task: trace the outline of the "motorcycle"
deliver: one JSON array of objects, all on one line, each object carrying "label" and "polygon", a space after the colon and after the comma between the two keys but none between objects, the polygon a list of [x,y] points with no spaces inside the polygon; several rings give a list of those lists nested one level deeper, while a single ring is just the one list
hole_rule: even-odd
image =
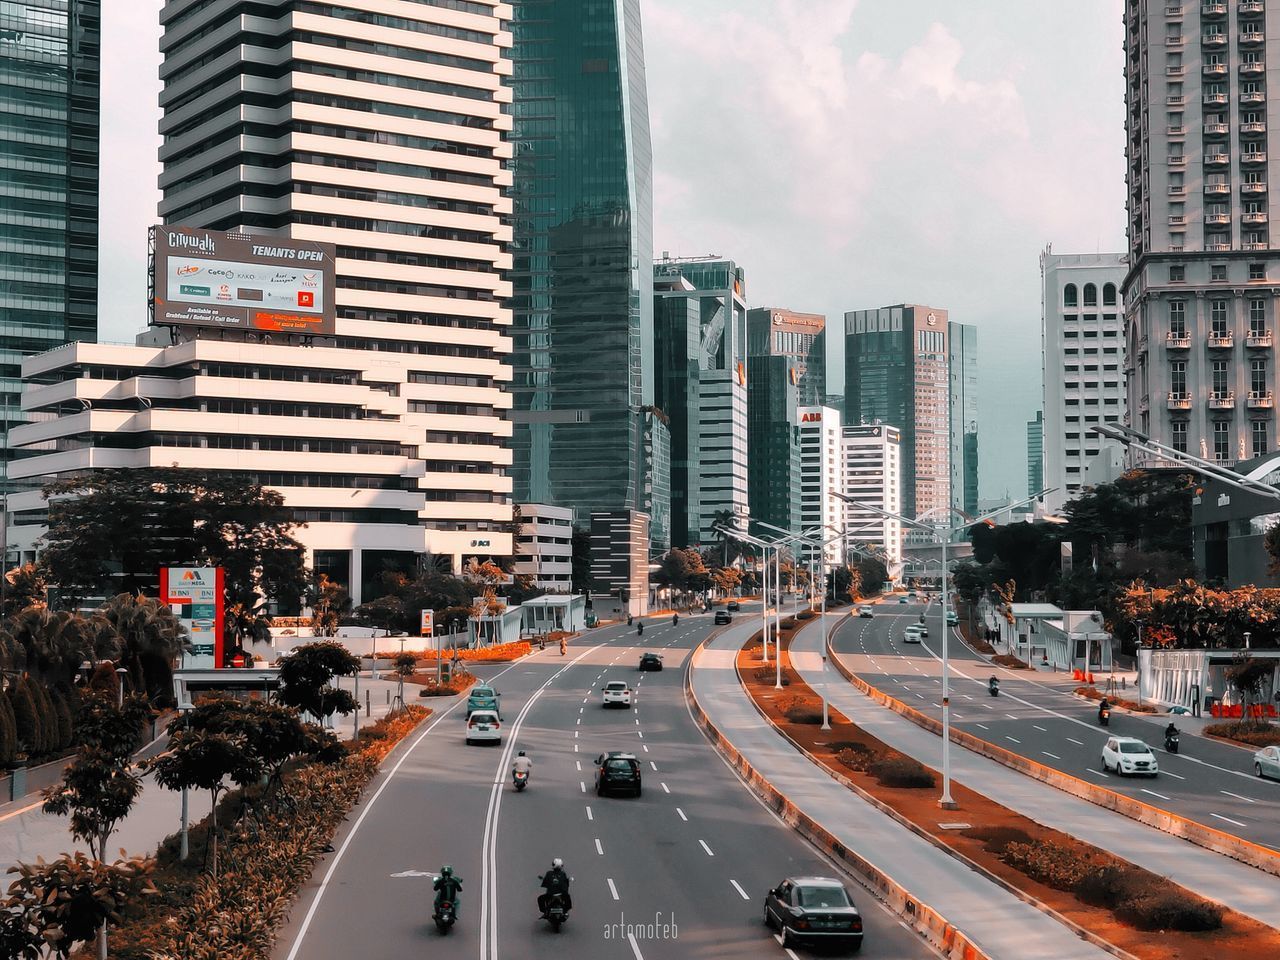
[{"label": "motorcycle", "polygon": [[673,615],[672,624],[673,626],[677,626],[679,621],[678,613],[677,615]]},{"label": "motorcycle", "polygon": [[1180,735],[1176,733],[1172,734],[1166,734],[1164,741],[1166,751],[1176,755],[1179,751]]},{"label": "motorcycle", "polygon": [[517,792],[522,792],[528,784],[529,775],[527,771],[513,771],[513,781],[514,787]]},{"label": "motorcycle", "polygon": [[441,900],[432,916],[440,934],[447,934],[456,920],[456,912],[454,902],[447,900]]},{"label": "motorcycle", "polygon": [[1104,726],[1109,726],[1109,722],[1111,711],[1109,707],[1099,709],[1098,718],[1100,725]]},{"label": "motorcycle", "polygon": [[999,681],[993,677],[988,684],[989,695],[996,698],[999,694]]},{"label": "motorcycle", "polygon": [[644,625],[642,621],[637,626],[637,635],[643,635],[644,629]]},{"label": "motorcycle", "polygon": [[545,907],[541,916],[549,922],[554,932],[559,932],[560,926],[567,921],[569,912],[565,894],[561,893],[548,894],[545,903]]}]

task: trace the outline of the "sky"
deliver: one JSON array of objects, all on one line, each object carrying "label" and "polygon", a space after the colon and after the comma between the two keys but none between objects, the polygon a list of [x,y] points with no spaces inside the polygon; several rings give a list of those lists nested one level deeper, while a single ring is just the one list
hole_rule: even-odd
[{"label": "sky", "polygon": [[[980,330],[980,496],[1024,495],[1026,487],[1025,424],[1041,406],[1039,254],[1050,243],[1056,253],[1118,252],[1125,249],[1122,0],[1081,0],[1051,4],[997,0],[642,0],[654,159],[655,253],[729,256],[745,268],[749,306],[782,306],[828,316],[829,382],[834,393],[843,381],[842,323],[844,312],[906,302],[947,308],[952,319]],[[145,323],[146,228],[156,221],[159,0],[103,4],[102,340],[130,341]]]}]

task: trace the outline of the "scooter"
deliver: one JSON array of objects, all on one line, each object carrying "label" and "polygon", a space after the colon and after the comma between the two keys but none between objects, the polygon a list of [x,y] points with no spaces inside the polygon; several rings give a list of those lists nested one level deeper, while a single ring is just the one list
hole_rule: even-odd
[{"label": "scooter", "polygon": [[516,792],[522,792],[528,784],[528,778],[529,776],[527,771],[513,771],[513,782]]},{"label": "scooter", "polygon": [[456,920],[456,912],[454,902],[447,900],[441,900],[433,914],[433,919],[440,934],[447,934]]},{"label": "scooter", "polygon": [[637,635],[643,635],[644,629],[644,625],[642,620],[637,626]]},{"label": "scooter", "polygon": [[567,922],[569,913],[564,893],[548,894],[542,915],[550,924],[553,931],[558,933],[562,924]]},{"label": "scooter", "polygon": [[1099,710],[1098,717],[1100,725],[1104,726],[1109,726],[1111,711],[1109,707],[1104,707]]},{"label": "scooter", "polygon": [[996,698],[999,694],[999,680],[993,677],[989,680],[988,687],[989,695]]},{"label": "scooter", "polygon": [[672,625],[677,627],[679,620],[678,614],[673,614]]},{"label": "scooter", "polygon": [[1179,751],[1180,735],[1176,733],[1166,735],[1164,741],[1166,751],[1172,754],[1177,754]]}]

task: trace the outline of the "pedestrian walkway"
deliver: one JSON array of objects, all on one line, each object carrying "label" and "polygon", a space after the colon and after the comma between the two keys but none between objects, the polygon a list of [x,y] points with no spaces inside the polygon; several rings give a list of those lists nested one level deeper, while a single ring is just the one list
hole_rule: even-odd
[{"label": "pedestrian walkway", "polygon": [[[951,760],[952,779],[1041,824],[1073,836],[1174,881],[1188,889],[1273,927],[1280,916],[1280,884],[1255,869],[1066,793],[952,743]],[[819,693],[825,685],[830,705],[853,722],[873,732],[889,746],[936,769],[941,767],[941,738],[869,698],[829,667],[825,674],[821,657],[822,632],[817,618],[798,633],[791,646],[793,668]],[[828,614],[832,627],[842,614]]]},{"label": "pedestrian walkway", "polygon": [[[773,786],[841,842],[888,875],[959,928],[994,960],[1101,960],[1111,955],[1091,943],[1078,940],[1060,923],[996,885],[984,882],[968,867],[915,834],[824,774],[760,717],[739,680],[735,668],[736,653],[756,625],[744,622],[721,633],[697,654],[691,667],[691,684],[699,703],[722,734]],[[820,638],[820,632],[807,627],[804,633]]]}]

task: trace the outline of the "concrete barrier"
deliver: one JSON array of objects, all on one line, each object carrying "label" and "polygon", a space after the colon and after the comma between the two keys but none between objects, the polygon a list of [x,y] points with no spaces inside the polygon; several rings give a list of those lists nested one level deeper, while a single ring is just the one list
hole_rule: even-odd
[{"label": "concrete barrier", "polygon": [[925,938],[948,960],[993,960],[990,956],[933,908],[912,895],[908,890],[832,835],[819,823],[802,812],[761,774],[750,763],[717,728],[699,704],[692,685],[693,661],[712,637],[707,637],[694,651],[684,675],[685,695],[695,721],[715,748],[758,797],[786,823],[815,846],[859,874],[867,886],[914,931]]},{"label": "concrete barrier", "polygon": [[[950,731],[952,742],[1067,793],[1273,875],[1280,876],[1280,854],[1270,849],[1078,778],[1012,752],[953,726]],[[942,735],[942,721],[921,712],[873,686],[851,670],[834,651],[828,640],[828,658],[840,674],[867,696],[936,735]]]}]

